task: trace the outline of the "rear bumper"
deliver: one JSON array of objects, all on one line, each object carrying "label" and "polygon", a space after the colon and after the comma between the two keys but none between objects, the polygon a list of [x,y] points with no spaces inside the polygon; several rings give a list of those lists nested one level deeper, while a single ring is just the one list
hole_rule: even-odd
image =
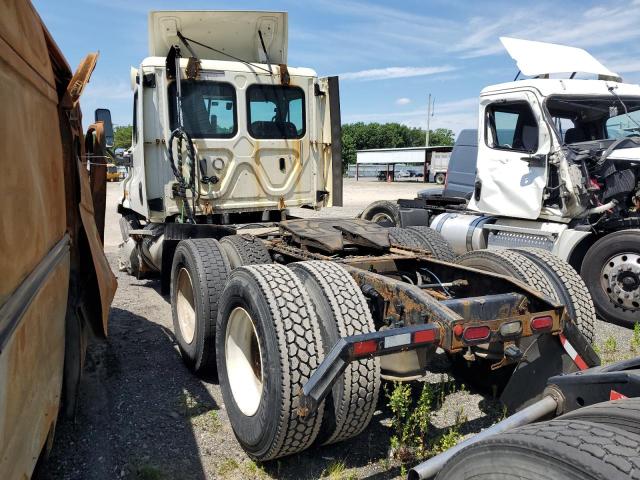
[{"label": "rear bumper", "polygon": [[[450,353],[461,353],[464,349],[481,344],[496,343],[503,347],[502,358],[494,364],[496,369],[519,361],[522,354],[516,345],[518,339],[536,335],[559,335],[563,328],[563,308],[560,309],[489,320],[467,320],[453,324],[437,322],[383,329],[372,333],[351,336],[340,338],[320,365],[301,389],[298,413],[301,417],[312,416],[350,363],[361,359],[401,352],[406,352],[430,346],[434,349],[439,347]],[[532,326],[535,319],[548,318],[551,326],[537,332]],[[466,337],[469,331],[477,332],[482,331],[488,332],[486,336]],[[514,325],[520,323],[518,330],[505,331],[504,325]]]}]

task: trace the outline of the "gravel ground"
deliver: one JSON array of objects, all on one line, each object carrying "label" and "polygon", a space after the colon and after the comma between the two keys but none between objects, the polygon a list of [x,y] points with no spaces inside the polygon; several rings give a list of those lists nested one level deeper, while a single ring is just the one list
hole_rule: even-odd
[{"label": "gravel ground", "polygon": [[[391,413],[383,398],[371,424],[358,438],[336,445],[311,449],[301,454],[260,465],[251,462],[237,443],[228,422],[222,397],[216,378],[197,378],[183,366],[172,332],[170,305],[167,298],[160,295],[157,279],[140,280],[117,272],[119,286],[111,310],[108,341],[90,344],[76,421],[62,420],[58,423],[57,436],[45,475],[46,479],[112,479],[116,478],[150,480],[177,479],[230,479],[270,478],[279,479],[352,478],[383,479],[400,478],[401,465],[389,459]],[[442,405],[432,416],[431,434],[437,436],[455,424],[461,413],[468,420],[459,428],[463,435],[479,431],[499,419],[502,414],[499,404],[452,382]],[[345,184],[345,209],[326,209],[322,214],[352,217],[373,199],[411,198],[424,184],[389,184],[348,180]],[[110,184],[108,190],[108,207],[105,249],[113,269],[117,271],[117,247],[120,238],[115,207],[119,193],[119,184]],[[616,351],[611,353],[611,358],[629,353],[631,333],[627,330],[599,322],[597,329],[597,342],[604,349],[614,338]],[[442,374],[429,374],[427,382],[441,384]],[[292,213],[309,214],[308,209]]]}]

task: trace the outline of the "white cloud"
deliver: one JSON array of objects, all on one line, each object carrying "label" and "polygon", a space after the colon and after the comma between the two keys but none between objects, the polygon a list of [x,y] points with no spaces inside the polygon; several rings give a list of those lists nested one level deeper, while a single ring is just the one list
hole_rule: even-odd
[{"label": "white cloud", "polygon": [[424,67],[392,67],[364,70],[339,74],[340,80],[379,80],[420,76],[431,75],[455,70],[453,66],[444,65],[446,66]]},{"label": "white cloud", "polygon": [[640,8],[630,8],[628,3],[617,2],[606,7],[596,7],[579,12],[571,5],[554,4],[554,15],[549,14],[548,5],[539,5],[516,8],[510,8],[501,15],[478,16],[460,21],[460,29],[457,33],[462,40],[455,43],[449,50],[453,52],[458,52],[462,58],[481,57],[501,53],[503,49],[497,37],[506,36],[564,44],[586,48],[599,48],[640,39],[640,31],[635,27],[640,20]]},{"label": "white cloud", "polygon": [[398,98],[395,102],[396,105],[408,105],[410,102],[411,104],[411,99],[406,97],[400,97],[402,98]]}]

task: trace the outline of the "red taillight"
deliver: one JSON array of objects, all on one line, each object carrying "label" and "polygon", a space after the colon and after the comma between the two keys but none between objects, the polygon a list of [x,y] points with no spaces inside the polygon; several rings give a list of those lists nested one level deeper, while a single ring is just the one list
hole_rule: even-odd
[{"label": "red taillight", "polygon": [[434,328],[429,330],[424,330],[415,332],[413,338],[413,343],[425,343],[434,342],[437,337],[437,332]]},{"label": "red taillight", "polygon": [[464,331],[463,336],[464,340],[469,341],[474,341],[485,340],[489,338],[491,331],[488,326],[477,326],[475,327],[467,327]]},{"label": "red taillight", "polygon": [[453,331],[454,335],[457,337],[463,336],[462,335],[464,331],[464,327],[460,324],[458,324],[454,326]]},{"label": "red taillight", "polygon": [[534,318],[531,322],[531,328],[536,331],[545,330],[550,329],[553,325],[553,318],[550,316],[542,316]]},{"label": "red taillight", "polygon": [[353,356],[364,356],[375,352],[378,348],[378,344],[376,340],[370,340],[366,341],[357,342],[353,344]]}]

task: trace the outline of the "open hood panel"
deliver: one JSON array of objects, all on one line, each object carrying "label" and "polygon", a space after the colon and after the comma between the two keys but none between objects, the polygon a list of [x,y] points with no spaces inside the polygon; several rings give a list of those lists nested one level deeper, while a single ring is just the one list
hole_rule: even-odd
[{"label": "open hood panel", "polygon": [[578,72],[599,75],[620,81],[619,75],[609,70],[585,50],[579,48],[549,43],[525,40],[507,37],[500,37],[501,42],[511,57],[515,60],[520,71],[526,76],[536,76],[548,74]]},{"label": "open hood panel", "polygon": [[[149,15],[149,56],[166,56],[171,46],[177,44],[182,48],[184,57],[190,55],[177,36],[178,30],[184,36],[249,62],[266,63],[258,32],[261,31],[271,64],[287,63],[287,44],[288,38],[287,13],[279,12],[234,11],[151,11]],[[228,56],[191,43],[191,46],[199,58],[215,60],[233,60]]]}]

